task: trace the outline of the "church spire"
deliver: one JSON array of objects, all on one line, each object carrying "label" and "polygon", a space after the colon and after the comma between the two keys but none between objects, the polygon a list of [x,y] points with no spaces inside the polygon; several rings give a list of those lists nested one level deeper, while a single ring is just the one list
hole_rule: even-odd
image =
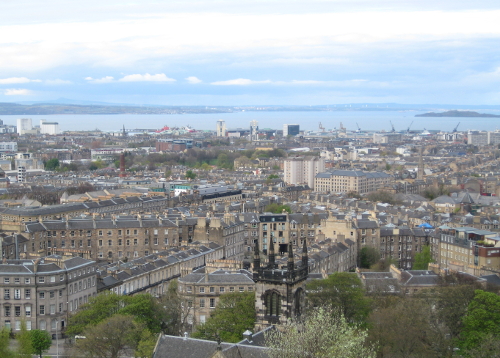
[{"label": "church spire", "polygon": [[302,267],[304,267],[308,268],[308,258],[307,243],[307,239],[304,239],[303,245],[302,256]]},{"label": "church spire", "polygon": [[269,262],[269,268],[274,269],[275,267],[275,255],[273,238],[271,236],[269,244],[269,252],[268,256]]},{"label": "church spire", "polygon": [[254,251],[253,271],[258,271],[260,268],[260,255],[258,239],[256,241],[255,239]]},{"label": "church spire", "polygon": [[288,245],[288,257],[287,268],[288,278],[290,279],[294,279],[295,275],[295,268],[294,261],[293,246],[291,242]]}]

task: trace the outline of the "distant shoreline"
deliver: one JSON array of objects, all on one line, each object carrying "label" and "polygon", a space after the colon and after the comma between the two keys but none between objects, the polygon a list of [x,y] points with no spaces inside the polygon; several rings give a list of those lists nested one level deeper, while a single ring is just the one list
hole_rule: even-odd
[{"label": "distant shoreline", "polygon": [[439,113],[431,112],[422,114],[418,114],[414,116],[417,117],[472,117],[493,118],[500,118],[500,115],[488,114],[484,113],[480,113],[473,111],[465,111],[452,110],[448,111]]}]

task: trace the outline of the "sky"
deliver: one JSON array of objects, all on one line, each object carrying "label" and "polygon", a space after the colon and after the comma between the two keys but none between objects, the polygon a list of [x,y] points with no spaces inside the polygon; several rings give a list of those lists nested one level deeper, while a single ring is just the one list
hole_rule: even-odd
[{"label": "sky", "polygon": [[2,0],[0,4],[0,102],[42,101],[63,98],[114,103],[176,105],[313,105],[347,103],[382,103],[500,105],[500,2],[487,0],[327,0],[237,0],[85,0]]}]

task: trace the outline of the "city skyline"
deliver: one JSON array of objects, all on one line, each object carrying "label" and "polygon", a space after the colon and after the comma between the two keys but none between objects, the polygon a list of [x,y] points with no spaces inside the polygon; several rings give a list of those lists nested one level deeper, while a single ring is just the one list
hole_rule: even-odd
[{"label": "city skyline", "polygon": [[464,2],[398,1],[310,1],[260,1],[255,2],[201,1],[158,3],[150,1],[126,4],[117,1],[76,3],[52,0],[41,6],[32,0],[25,0],[14,4],[0,4],[1,32],[7,34],[0,41],[0,102],[13,102],[53,100],[61,97],[102,102],[175,105],[210,105],[292,104],[311,105],[334,103],[446,103],[492,105],[499,104],[498,83],[500,79],[499,55],[495,45],[500,34],[496,21],[500,12],[500,6],[492,1]]}]

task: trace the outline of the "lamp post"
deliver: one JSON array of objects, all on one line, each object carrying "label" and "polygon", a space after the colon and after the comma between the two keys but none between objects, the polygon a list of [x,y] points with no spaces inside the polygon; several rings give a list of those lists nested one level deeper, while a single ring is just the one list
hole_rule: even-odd
[{"label": "lamp post", "polygon": [[56,357],[59,358],[59,353],[58,336],[58,322],[56,319]]}]

